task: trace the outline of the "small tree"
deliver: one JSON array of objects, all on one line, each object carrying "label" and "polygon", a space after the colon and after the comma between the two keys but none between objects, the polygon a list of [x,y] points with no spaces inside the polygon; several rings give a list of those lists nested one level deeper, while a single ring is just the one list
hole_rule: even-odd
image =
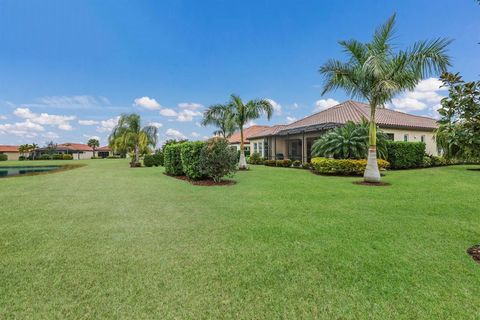
[{"label": "small tree", "polygon": [[229,146],[228,140],[219,137],[215,137],[208,140],[202,150],[200,156],[200,167],[203,174],[212,178],[215,182],[219,182],[223,177],[233,175],[237,169],[237,152]]},{"label": "small tree", "polygon": [[57,144],[52,141],[51,141],[47,143],[46,147],[47,153],[50,157],[50,159],[52,159],[54,154],[57,152]]},{"label": "small tree", "polygon": [[97,149],[99,146],[99,140],[94,138],[88,140],[87,145],[91,147],[93,151],[93,157],[95,158],[96,147]]}]

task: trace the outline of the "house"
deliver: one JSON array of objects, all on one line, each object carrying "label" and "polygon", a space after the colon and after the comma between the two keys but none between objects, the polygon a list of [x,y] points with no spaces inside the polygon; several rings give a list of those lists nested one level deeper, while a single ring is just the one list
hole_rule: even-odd
[{"label": "house", "polygon": [[20,155],[19,150],[19,146],[5,145],[0,145],[0,154],[6,154],[8,158],[6,159],[9,160],[18,160]]},{"label": "house", "polygon": [[96,156],[102,158],[106,158],[113,155],[113,153],[112,149],[108,146],[104,146],[99,148],[98,148],[95,150],[96,154]]},{"label": "house", "polygon": [[[61,144],[58,144],[54,152],[56,154],[71,154],[75,160],[90,159],[93,155],[93,149],[89,146],[85,144],[75,143],[65,143]],[[34,151],[35,153],[35,157],[38,158],[43,154],[48,154],[49,152],[48,148],[44,147],[42,148],[38,148]]]},{"label": "house", "polygon": [[[247,154],[250,152],[250,144],[248,140],[250,137],[257,134],[265,129],[269,128],[269,126],[251,125],[253,126],[247,127],[249,128],[244,128],[243,132],[244,138],[243,136],[245,150]],[[241,135],[239,130],[233,134],[233,135],[228,138],[228,140],[231,146],[236,148],[236,150],[240,150]]]},{"label": "house", "polygon": [[[368,120],[370,116],[370,106],[364,103],[349,100],[284,126],[275,126],[266,128],[249,135],[250,148],[257,151],[264,157],[270,159],[286,159],[306,161],[311,161],[311,149],[313,142],[329,129],[343,125],[350,120],[358,124],[364,119]],[[437,121],[427,117],[412,115],[384,108],[378,108],[376,114],[376,121],[378,126],[387,136],[392,141],[423,141],[426,145],[426,153],[433,155],[439,155],[434,138],[434,131],[437,127]]]}]

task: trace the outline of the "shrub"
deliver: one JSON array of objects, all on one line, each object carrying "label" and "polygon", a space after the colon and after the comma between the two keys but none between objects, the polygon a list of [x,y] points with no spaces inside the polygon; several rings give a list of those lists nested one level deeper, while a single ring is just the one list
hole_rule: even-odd
[{"label": "shrub", "polygon": [[110,155],[112,156],[108,156],[107,159],[120,159],[121,157],[117,155]]},{"label": "shrub", "polygon": [[139,162],[134,162],[133,159],[131,163],[130,161],[130,167],[132,168],[141,167],[141,163]]},{"label": "shrub", "polygon": [[205,142],[199,141],[195,141],[193,142],[185,142],[181,144],[181,148],[180,152],[182,167],[183,171],[188,178],[192,180],[199,180],[205,178],[205,174],[202,172],[200,164],[200,158],[202,150],[205,145]]},{"label": "shrub", "polygon": [[104,159],[101,157],[97,156],[93,156],[89,159]]},{"label": "shrub", "polygon": [[212,178],[215,182],[219,182],[224,176],[229,176],[236,172],[238,166],[237,161],[237,152],[229,146],[228,140],[216,137],[208,140],[203,147],[200,156],[200,164],[201,172],[205,175]]},{"label": "shrub", "polygon": [[148,167],[157,166],[156,163],[154,156],[155,155],[145,155],[143,158],[143,162],[144,166]]},{"label": "shrub", "polygon": [[422,166],[425,167],[431,167],[432,165],[432,160],[430,156],[424,156]]},{"label": "shrub", "polygon": [[275,160],[276,162],[276,166],[279,167],[283,167],[283,160]]},{"label": "shrub", "polygon": [[165,146],[164,153],[164,157],[165,173],[171,175],[176,175],[176,176],[184,174],[182,165],[181,156],[181,143],[176,144],[170,144]]},{"label": "shrub", "polygon": [[311,163],[307,162],[303,163],[302,163],[301,167],[304,169],[312,169],[312,167]]},{"label": "shrub", "polygon": [[63,160],[63,154],[53,154],[52,159],[55,160]]},{"label": "shrub", "polygon": [[63,154],[62,159],[65,160],[73,160],[73,155],[69,154]]},{"label": "shrub", "polygon": [[288,159],[283,159],[285,160],[282,160],[283,167],[291,167],[292,163],[292,160]]},{"label": "shrub", "polygon": [[423,166],[423,161],[425,154],[425,143],[421,142],[413,142],[393,141],[389,141],[387,148],[387,159],[390,163],[391,169],[398,169],[415,168]]},{"label": "shrub", "polygon": [[296,160],[292,162],[292,166],[296,168],[299,168],[302,164],[303,163],[299,160]]},{"label": "shrub", "polygon": [[25,156],[19,156],[18,160],[21,161],[23,161],[27,159]]},{"label": "shrub", "polygon": [[432,167],[433,166],[444,166],[448,164],[446,159],[442,157],[436,156],[431,156]]},{"label": "shrub", "polygon": [[252,153],[249,159],[249,164],[253,164],[255,165],[262,164],[264,163],[264,159],[261,157],[259,153],[253,152],[255,153]]},{"label": "shrub", "polygon": [[163,166],[164,164],[164,156],[162,150],[157,150],[153,156],[155,161],[155,165],[158,166]]},{"label": "shrub", "polygon": [[8,159],[8,155],[6,154],[0,154],[0,161],[7,161]]},{"label": "shrub", "polygon": [[53,158],[48,154],[42,154],[39,158],[39,160],[50,160]]},{"label": "shrub", "polygon": [[276,160],[265,160],[264,163],[265,166],[276,166]]},{"label": "shrub", "polygon": [[[320,174],[326,174],[354,176],[361,175],[364,173],[367,163],[366,159],[355,160],[349,159],[335,159],[318,157],[312,159],[311,163],[314,171]],[[378,165],[380,169],[385,170],[390,165],[387,161],[380,159],[378,161]]]}]

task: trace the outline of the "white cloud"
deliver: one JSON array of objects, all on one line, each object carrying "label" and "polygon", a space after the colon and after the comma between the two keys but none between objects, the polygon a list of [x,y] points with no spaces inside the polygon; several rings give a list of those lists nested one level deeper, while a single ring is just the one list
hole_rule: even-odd
[{"label": "white cloud", "polygon": [[151,110],[157,110],[161,108],[160,104],[155,100],[155,99],[146,96],[139,98],[138,98],[134,100],[134,104],[132,105],[142,107]]},{"label": "white cloud", "polygon": [[[36,102],[45,105],[54,107],[75,106],[93,106],[101,104],[95,97],[87,95],[78,95],[76,96],[50,96],[42,97],[35,99]],[[108,99],[104,97],[100,97],[100,100],[104,103],[108,102],[109,105]]]},{"label": "white cloud", "polygon": [[193,121],[193,118],[197,116],[201,116],[202,114],[201,112],[187,109],[184,109],[179,112],[176,120],[182,122],[188,122]]},{"label": "white cloud", "polygon": [[59,135],[57,133],[50,131],[48,132],[47,132],[43,134],[42,133],[42,137],[50,140],[58,139],[59,137]]},{"label": "white cloud", "polygon": [[196,132],[192,132],[191,135],[191,136],[195,138],[200,136],[200,134]]},{"label": "white cloud", "polygon": [[340,103],[338,101],[331,98],[327,98],[329,99],[321,99],[316,101],[315,103],[315,107],[313,112],[319,112],[323,110],[327,109],[336,105]]},{"label": "white cloud", "polygon": [[19,122],[12,124],[0,124],[0,134],[11,134],[22,137],[33,137],[37,136],[37,132],[41,132],[45,130],[44,127],[28,119],[23,122]]},{"label": "white cloud", "polygon": [[298,109],[299,108],[299,104],[297,103],[293,103],[291,107],[291,109]]},{"label": "white cloud", "polygon": [[175,110],[168,108],[164,108],[166,109],[162,109],[159,111],[160,115],[168,117],[173,117],[177,116],[177,112]]},{"label": "white cloud", "polygon": [[398,97],[392,99],[392,103],[387,107],[403,112],[408,112],[412,111],[421,114],[434,117],[438,117],[437,109],[440,107],[440,102],[443,97],[440,93],[448,88],[441,87],[443,82],[436,78],[429,78],[419,82],[415,89],[411,91],[403,93]]},{"label": "white cloud", "polygon": [[95,139],[99,141],[102,139],[100,137],[95,135],[91,135],[83,134],[83,137],[87,139],[88,140],[93,139]]},{"label": "white cloud", "polygon": [[118,115],[117,117],[104,120],[100,121],[100,125],[97,127],[96,131],[101,133],[108,132],[108,133],[112,131],[112,130],[117,124],[120,117]]},{"label": "white cloud", "polygon": [[193,110],[197,110],[203,108],[203,105],[198,103],[179,103],[178,106],[179,108],[184,109]]},{"label": "white cloud", "polygon": [[273,110],[276,115],[281,115],[282,113],[282,106],[275,101],[271,99],[265,99],[271,104],[273,108]]},{"label": "white cloud", "polygon": [[167,137],[177,139],[186,139],[186,136],[184,134],[179,131],[175,129],[169,129],[171,128],[167,129],[166,133],[165,133]]},{"label": "white cloud", "polygon": [[34,123],[42,125],[49,125],[56,126],[62,130],[68,131],[73,129],[69,122],[75,119],[75,116],[53,115],[46,113],[37,114],[32,112],[29,108],[16,108],[13,113],[18,117],[29,120]]},{"label": "white cloud", "polygon": [[152,122],[148,123],[148,125],[153,126],[157,128],[163,127],[163,124],[159,122]]},{"label": "white cloud", "polygon": [[99,121],[93,120],[80,120],[77,122],[81,125],[89,126],[94,125],[100,124],[99,123]]},{"label": "white cloud", "polygon": [[0,116],[0,120],[6,120],[7,118],[7,116],[1,115]]},{"label": "white cloud", "polygon": [[297,118],[289,116],[286,117],[287,123],[288,124],[295,122],[297,119]]}]

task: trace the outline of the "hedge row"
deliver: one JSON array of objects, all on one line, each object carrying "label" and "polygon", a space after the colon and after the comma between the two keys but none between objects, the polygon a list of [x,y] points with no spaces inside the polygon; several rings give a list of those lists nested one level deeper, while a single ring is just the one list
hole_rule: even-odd
[{"label": "hedge row", "polygon": [[206,143],[201,141],[197,141],[193,142],[185,142],[181,144],[180,153],[181,162],[183,171],[188,178],[192,180],[200,180],[205,178],[205,174],[201,171],[201,154],[202,150]]},{"label": "hedge row", "polygon": [[146,167],[150,167],[155,166],[155,167],[162,166],[163,164],[163,154],[159,152],[156,153],[148,155],[145,155],[143,159],[143,162]]},{"label": "hedge row", "polygon": [[171,175],[177,176],[184,175],[183,167],[181,160],[181,151],[182,143],[177,144],[170,144],[165,146],[164,153],[164,159],[165,173]]},{"label": "hedge row", "polygon": [[36,159],[41,160],[73,160],[73,155],[69,154],[55,154],[51,155],[47,154],[43,154],[38,158]]},{"label": "hedge row", "polygon": [[7,161],[8,159],[8,158],[7,154],[0,154],[0,161]]},{"label": "hedge row", "polygon": [[400,169],[415,168],[422,167],[424,159],[425,154],[425,147],[426,147],[424,142],[412,142],[394,141],[390,141],[387,145],[387,159],[392,169]]},{"label": "hedge row", "polygon": [[[334,159],[330,158],[316,157],[318,158],[313,158],[311,162],[314,172],[320,174],[342,175],[351,176],[355,176],[363,174],[367,165],[367,160],[365,159],[358,160],[348,159]],[[389,162],[381,159],[378,160],[378,165],[381,170],[383,170],[389,167]]]}]

